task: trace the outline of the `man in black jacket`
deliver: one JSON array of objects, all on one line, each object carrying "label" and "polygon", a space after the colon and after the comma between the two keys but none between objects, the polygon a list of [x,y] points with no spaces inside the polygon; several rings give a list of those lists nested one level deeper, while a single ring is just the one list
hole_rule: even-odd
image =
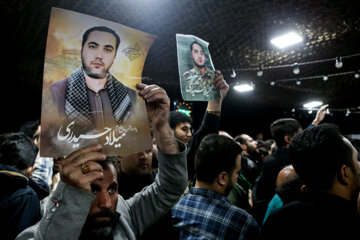
[{"label": "man in black jacket", "polygon": [[360,166],[357,160],[358,153],[349,141],[345,137],[341,136],[336,126],[329,124],[322,124],[322,125],[306,129],[301,133],[295,136],[292,141],[289,148],[289,156],[295,170],[303,181],[306,186],[308,191],[301,200],[290,203],[281,208],[269,216],[263,227],[263,233],[264,239],[304,239],[309,238],[311,239],[355,239],[359,234],[360,218],[357,208],[357,201],[360,189]]},{"label": "man in black jacket", "polygon": [[36,157],[36,147],[32,140],[23,133],[8,133],[0,135],[0,189],[1,187],[0,204],[1,219],[0,222],[0,230],[2,234],[1,239],[9,239],[13,240],[20,232],[28,227],[33,225],[41,219],[40,200],[46,197],[49,193],[45,182],[36,182],[29,177]]},{"label": "man in black jacket", "polygon": [[271,132],[272,136],[275,141],[277,146],[277,150],[272,154],[266,157],[263,164],[260,174],[256,180],[255,185],[253,190],[254,200],[254,217],[258,222],[262,222],[266,212],[267,206],[271,199],[275,193],[275,185],[278,174],[282,168],[290,164],[288,153],[288,149],[290,142],[294,135],[302,130],[300,123],[296,120],[291,118],[284,118],[274,121],[271,125]]}]

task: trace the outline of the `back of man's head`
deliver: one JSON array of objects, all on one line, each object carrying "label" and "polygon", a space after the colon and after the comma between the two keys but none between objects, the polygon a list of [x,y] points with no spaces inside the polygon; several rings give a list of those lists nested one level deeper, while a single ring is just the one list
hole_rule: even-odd
[{"label": "back of man's head", "polygon": [[186,122],[190,123],[191,126],[192,122],[192,118],[187,115],[183,113],[174,111],[171,111],[169,117],[169,124],[172,129],[175,129],[178,124]]},{"label": "back of man's head", "polygon": [[287,142],[285,140],[285,136],[288,136],[293,137],[298,131],[301,127],[300,123],[296,120],[292,118],[282,118],[273,122],[270,127],[272,137],[276,143],[278,147],[286,146]]},{"label": "back of man's head", "polygon": [[24,170],[33,165],[35,161],[36,157],[36,146],[32,140],[23,133],[6,133],[0,135],[0,164],[7,165],[16,168],[20,170]]},{"label": "back of man's head", "polygon": [[242,148],[232,139],[228,137],[220,135],[214,134],[210,134],[204,138],[201,142],[196,154],[195,159],[195,171],[197,180],[202,181],[208,183],[212,183],[221,172],[224,171],[231,175],[236,166],[236,159],[238,155],[242,153]]},{"label": "back of man's head", "polygon": [[20,126],[19,132],[21,132],[28,136],[28,137],[32,139],[34,134],[39,126],[40,124],[40,120],[36,120],[32,121],[28,121],[24,123],[24,124]]},{"label": "back of man's head", "polygon": [[295,171],[292,165],[288,165],[283,168],[279,173],[277,177],[276,186],[276,192],[281,198],[284,203],[288,203],[288,202],[296,200],[300,194],[302,190],[303,182]]},{"label": "back of man's head", "polygon": [[301,133],[296,135],[292,140],[289,149],[289,156],[295,170],[303,181],[309,191],[320,191],[329,190],[333,185],[334,180],[342,165],[349,166],[355,173],[355,167],[352,158],[352,150],[350,146],[346,144],[338,129],[335,125],[326,123],[314,127],[308,128]]}]

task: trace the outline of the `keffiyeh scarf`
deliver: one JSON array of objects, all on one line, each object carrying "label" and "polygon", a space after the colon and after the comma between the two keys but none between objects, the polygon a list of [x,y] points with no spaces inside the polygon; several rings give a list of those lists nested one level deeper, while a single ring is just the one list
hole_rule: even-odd
[{"label": "keffiyeh scarf", "polygon": [[[93,126],[92,114],[87,93],[86,81],[81,67],[80,67],[73,72],[72,72],[68,81],[65,94],[65,113],[67,117],[70,121],[76,120],[76,124],[87,128]],[[110,73],[107,82],[107,88],[114,116],[117,123],[120,124],[128,119],[130,115],[131,100],[129,95],[125,86],[117,80]]]}]

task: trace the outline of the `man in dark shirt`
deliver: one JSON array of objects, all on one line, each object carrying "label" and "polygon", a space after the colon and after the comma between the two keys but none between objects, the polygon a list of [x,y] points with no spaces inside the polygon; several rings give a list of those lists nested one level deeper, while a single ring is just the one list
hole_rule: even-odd
[{"label": "man in dark shirt", "polygon": [[46,183],[40,180],[34,181],[30,177],[36,156],[36,147],[32,140],[23,133],[6,133],[0,135],[0,186],[1,190],[0,199],[0,210],[1,214],[0,223],[1,239],[7,240],[14,239],[20,232],[34,224],[41,219],[40,200],[46,197],[49,193]]},{"label": "man in dark shirt", "polygon": [[336,126],[329,124],[322,124],[322,125],[306,129],[301,133],[295,136],[292,141],[289,148],[289,156],[295,170],[303,181],[307,188],[308,192],[301,200],[290,203],[281,208],[277,211],[270,215],[263,228],[263,233],[264,239],[289,239],[290,235],[292,239],[355,239],[359,234],[360,218],[357,208],[357,203],[360,187],[360,166],[357,160],[358,154],[356,150],[348,140],[340,134]]},{"label": "man in dark shirt", "polygon": [[291,163],[288,156],[288,149],[290,142],[294,135],[302,130],[300,124],[297,120],[290,118],[285,118],[274,121],[271,125],[271,134],[277,145],[277,151],[270,155],[265,158],[262,168],[261,172],[256,180],[255,185],[253,190],[254,200],[254,217],[258,222],[262,222],[267,208],[268,204],[275,193],[275,185],[277,176],[281,169]]}]

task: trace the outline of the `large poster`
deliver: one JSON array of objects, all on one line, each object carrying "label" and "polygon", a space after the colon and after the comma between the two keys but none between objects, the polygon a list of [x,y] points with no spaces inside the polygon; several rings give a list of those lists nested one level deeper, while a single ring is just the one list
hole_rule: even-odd
[{"label": "large poster", "polygon": [[178,63],[181,91],[183,99],[187,101],[208,101],[220,98],[222,94],[217,90],[213,90],[213,80],[215,77],[215,71],[208,48],[209,43],[195,36],[191,35],[176,34]]},{"label": "large poster", "polygon": [[135,87],[136,83],[140,83],[144,64],[148,51],[157,37],[113,22],[67,10],[52,7],[48,33],[45,57],[41,122],[42,128],[40,154],[45,157],[63,157],[79,148],[95,143],[103,144],[105,155],[126,155],[151,149],[151,135],[144,100],[139,97]]}]

